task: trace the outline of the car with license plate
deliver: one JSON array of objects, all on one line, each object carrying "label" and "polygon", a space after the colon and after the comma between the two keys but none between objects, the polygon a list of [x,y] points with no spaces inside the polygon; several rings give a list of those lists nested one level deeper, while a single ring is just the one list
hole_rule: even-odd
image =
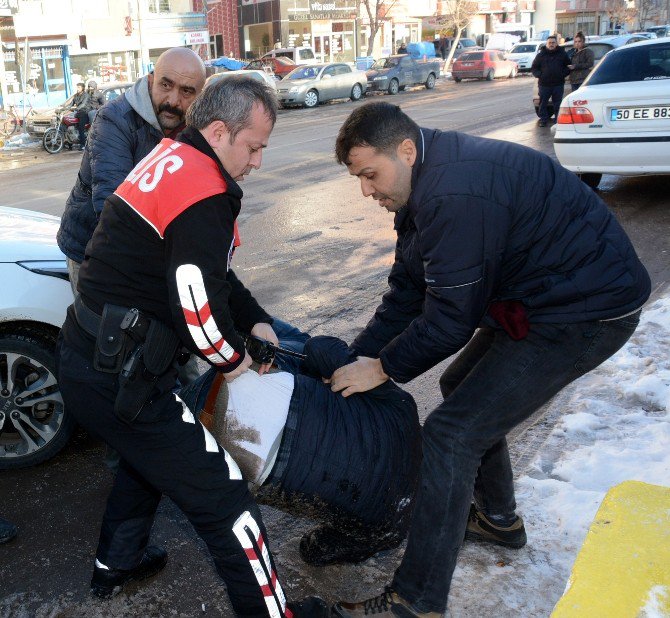
[{"label": "car with license plate", "polygon": [[534,58],[545,43],[542,41],[527,41],[529,42],[519,43],[513,47],[510,51],[505,54],[506,59],[517,63],[519,72],[529,72],[531,68]]},{"label": "car with license plate", "polygon": [[65,257],[57,246],[56,235],[60,222],[59,218],[35,212],[0,206],[2,229],[0,236],[0,274],[3,284],[0,290],[0,470],[35,465],[52,457],[63,448],[75,429],[74,419],[67,414],[56,378],[55,359],[56,338],[73,297],[69,282]]},{"label": "car with license plate", "polygon": [[554,146],[557,158],[563,166],[576,173],[590,186],[597,187],[603,173],[630,176],[641,175],[670,174],[670,39],[655,39],[624,46],[609,52],[587,78],[581,88],[565,97],[561,105],[554,131]]},{"label": "car with license plate", "polygon": [[246,70],[259,70],[271,73],[273,75],[278,79],[281,79],[296,68],[297,65],[290,58],[281,56],[252,60],[243,68]]},{"label": "car with license plate", "polygon": [[505,59],[503,52],[498,50],[481,50],[463,53],[453,64],[451,72],[453,80],[458,83],[465,79],[484,79],[488,81],[492,81],[496,78],[504,77],[509,78],[515,78],[518,72],[518,66],[516,62]]},{"label": "car with license plate", "polygon": [[[29,133],[40,136],[44,134],[52,125],[52,121],[55,117],[58,110],[66,110],[71,107],[74,94],[62,104],[62,105],[35,113],[26,119],[26,127]],[[127,90],[134,86],[134,82],[120,82],[114,83],[101,84],[98,89],[106,103],[120,96]]]},{"label": "car with license plate", "polygon": [[367,81],[367,77],[365,71],[353,69],[348,65],[343,63],[328,63],[323,64],[300,66],[296,68],[277,84],[277,96],[283,106],[303,106],[311,109],[320,103],[336,99],[349,98],[354,101],[359,100],[365,92]]},{"label": "car with license plate", "polygon": [[442,61],[434,58],[416,59],[409,55],[401,54],[382,58],[376,61],[366,73],[367,92],[385,92],[394,95],[409,86],[422,84],[427,89],[433,89],[441,72]]}]

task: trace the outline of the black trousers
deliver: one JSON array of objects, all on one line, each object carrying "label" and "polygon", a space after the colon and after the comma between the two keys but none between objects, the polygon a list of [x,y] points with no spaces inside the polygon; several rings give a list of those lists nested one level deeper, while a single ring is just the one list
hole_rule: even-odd
[{"label": "black trousers", "polygon": [[[117,375],[98,372],[92,366],[92,362],[70,346],[61,334],[57,349],[59,385],[68,410],[88,432],[101,438],[119,452],[122,460],[109,497],[102,525],[96,558],[110,568],[131,569],[138,564],[147,545],[156,510],[162,495],[170,497],[184,513],[208,547],[218,572],[225,582],[234,611],[241,616],[284,618],[286,601],[282,588],[276,578],[276,570],[267,542],[267,536],[261,516],[235,463],[174,393],[176,369],[158,379],[151,398],[135,421],[129,424],[119,419],[112,410],[118,387]],[[78,328],[67,318],[63,331]]]},{"label": "black trousers", "polygon": [[78,124],[77,126],[78,130],[79,142],[81,146],[84,146],[86,141],[86,133],[85,128],[89,121],[88,112],[84,110],[76,110],[75,114],[78,120]]}]

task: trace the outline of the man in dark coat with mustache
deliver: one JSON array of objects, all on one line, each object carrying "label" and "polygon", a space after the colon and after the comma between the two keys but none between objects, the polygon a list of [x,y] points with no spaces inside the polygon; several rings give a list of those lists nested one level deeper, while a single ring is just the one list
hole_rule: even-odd
[{"label": "man in dark coat with mustache", "polygon": [[105,201],[116,189],[131,171],[164,137],[175,138],[184,126],[185,113],[204,85],[206,76],[204,64],[198,55],[189,48],[170,48],[157,59],[153,73],[140,78],[132,88],[100,109],[91,128],[77,179],[67,201],[57,238],[59,246],[66,256],[72,289],[76,294],[79,268],[84,258],[84,250],[95,229]]}]

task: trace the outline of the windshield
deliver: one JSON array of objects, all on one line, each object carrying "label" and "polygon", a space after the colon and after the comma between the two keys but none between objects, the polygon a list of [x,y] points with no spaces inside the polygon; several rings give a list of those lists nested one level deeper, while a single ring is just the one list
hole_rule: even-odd
[{"label": "windshield", "polygon": [[399,65],[399,58],[392,58],[382,58],[378,60],[373,64],[372,69],[385,69],[394,67]]},{"label": "windshield", "polygon": [[510,53],[532,53],[536,51],[537,47],[536,45],[518,45],[514,47],[513,47]]},{"label": "windshield", "polygon": [[483,52],[468,52],[470,53],[465,53],[460,56],[459,61],[466,62],[483,59]]},{"label": "windshield", "polygon": [[315,66],[304,66],[296,69],[287,75],[286,79],[312,79],[317,77],[321,67]]},{"label": "windshield", "polygon": [[592,85],[640,81],[665,80],[670,79],[670,43],[625,49],[606,55],[588,79],[588,85]]}]

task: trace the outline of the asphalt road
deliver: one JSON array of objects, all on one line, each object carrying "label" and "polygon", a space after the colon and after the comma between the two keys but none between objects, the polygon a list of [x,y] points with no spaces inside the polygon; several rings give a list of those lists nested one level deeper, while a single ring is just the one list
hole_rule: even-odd
[{"label": "asphalt road", "polygon": [[[358,102],[328,104],[311,110],[282,110],[261,167],[244,184],[245,196],[240,220],[243,245],[235,256],[236,271],[268,310],[315,334],[334,334],[349,340],[370,316],[384,288],[394,240],[391,215],[361,196],[357,181],[334,162],[333,147],[338,128]],[[105,604],[90,599],[88,587],[99,523],[112,479],[101,463],[102,446],[82,433],[57,458],[33,469],[2,473],[0,478],[1,514],[20,525],[18,540],[0,547],[0,616],[228,616],[232,613],[205,549],[186,521],[169,501],[162,502],[154,529],[153,541],[168,548],[171,560],[163,573],[150,585],[134,588]],[[440,82],[435,90],[414,89],[390,98],[423,126],[458,130],[522,143],[554,156],[549,129],[538,129],[531,105],[532,79],[520,78],[493,82]],[[310,523],[264,506],[264,514],[288,597],[318,593],[328,600],[376,593],[388,580],[400,554],[394,551],[356,567],[309,568],[299,561],[297,542]],[[627,230],[652,276],[655,294],[662,294],[670,280],[668,253],[670,242],[669,178],[620,179],[610,176],[604,178],[601,194]],[[81,154],[66,152],[52,156],[34,148],[15,155],[0,153],[0,204],[60,215],[76,175]],[[560,404],[544,411],[511,437],[511,448],[518,474],[536,453],[560,410]],[[409,384],[423,416],[437,403],[436,369]],[[483,601],[461,598],[455,589],[449,604],[453,616],[505,616]],[[560,596],[565,582],[556,582],[556,597]]]}]

